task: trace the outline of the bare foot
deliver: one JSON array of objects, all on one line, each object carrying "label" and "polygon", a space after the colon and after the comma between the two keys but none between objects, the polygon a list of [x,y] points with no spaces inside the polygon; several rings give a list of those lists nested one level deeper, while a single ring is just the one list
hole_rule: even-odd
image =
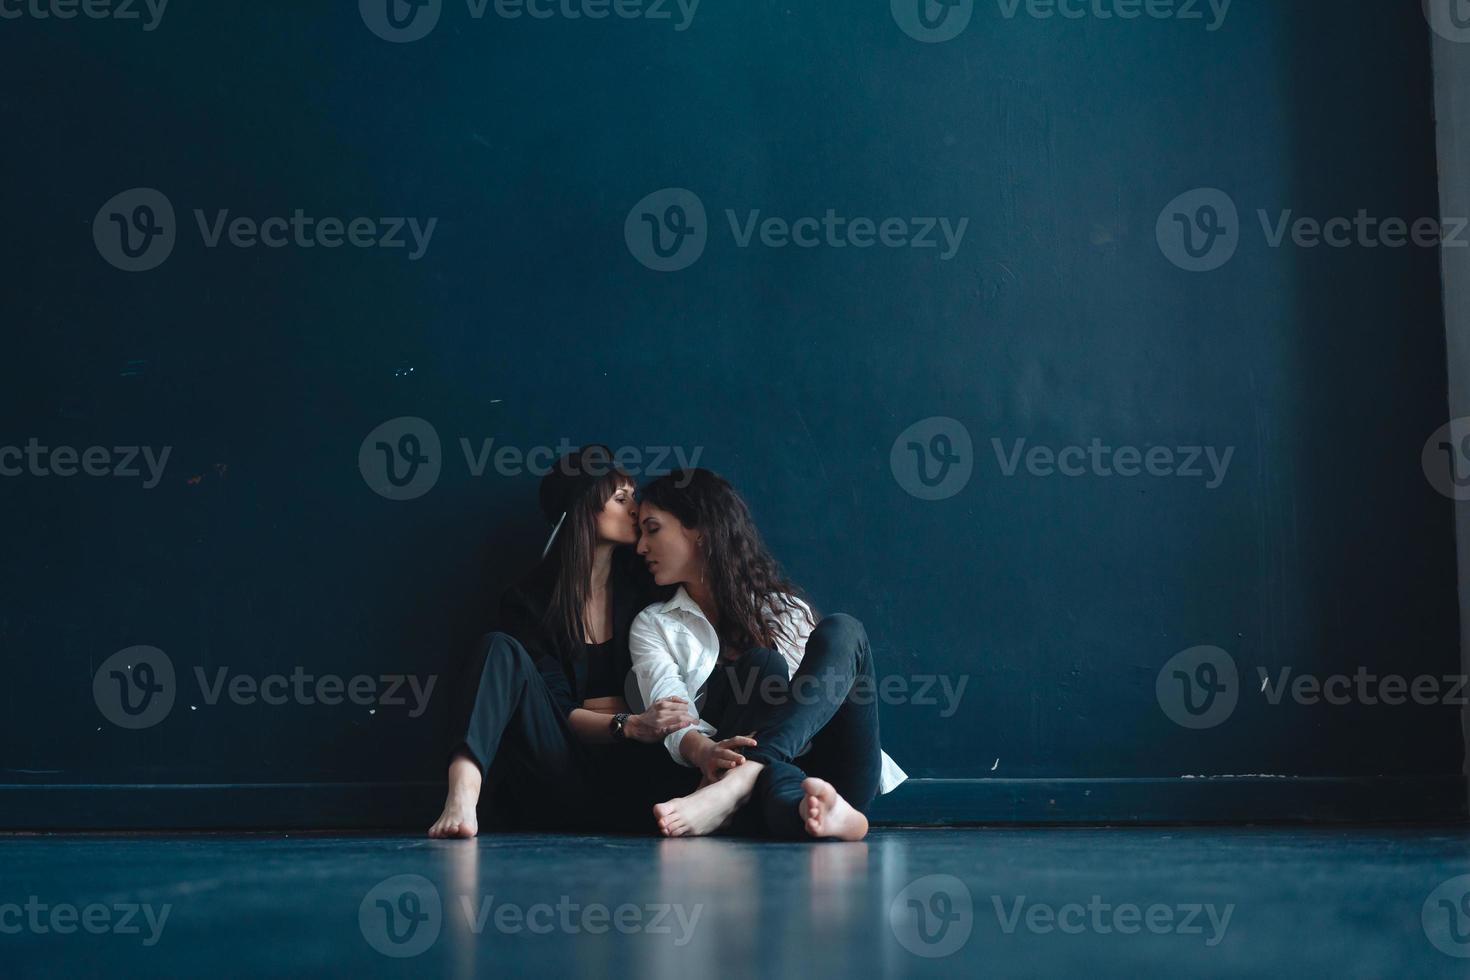
[{"label": "bare foot", "polygon": [[868,818],[841,797],[830,783],[814,777],[809,777],[802,782],[802,788],[805,794],[799,810],[807,831],[814,838],[834,838],[846,841],[860,841],[868,831]]},{"label": "bare foot", "polygon": [[718,781],[702,787],[688,796],[676,798],[654,806],[653,811],[660,830],[667,837],[709,835],[726,824],[738,808],[748,800],[763,765],[747,761],[729,770]]},{"label": "bare foot", "polygon": [[456,755],[449,768],[449,786],[443,813],[428,831],[429,838],[474,838],[478,832],[476,808],[481,787],[482,777],[478,765],[467,754]]}]

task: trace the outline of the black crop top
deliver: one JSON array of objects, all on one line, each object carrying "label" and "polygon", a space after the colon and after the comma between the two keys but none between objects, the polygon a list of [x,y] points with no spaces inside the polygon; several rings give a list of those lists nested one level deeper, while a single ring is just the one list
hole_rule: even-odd
[{"label": "black crop top", "polygon": [[669,589],[655,588],[643,563],[628,546],[615,550],[610,581],[614,633],[606,644],[585,645],[567,660],[559,656],[544,621],[555,583],[556,564],[544,562],[502,596],[496,627],[521,641],[536,664],[563,716],[568,715],[586,699],[626,696],[623,683],[632,665],[627,641],[632,619],[649,603],[668,598]]},{"label": "black crop top", "polygon": [[618,672],[615,654],[615,641],[611,639],[600,644],[586,644],[584,648],[586,660],[586,683],[584,698],[588,700],[597,698],[620,697],[624,695],[622,679]]}]

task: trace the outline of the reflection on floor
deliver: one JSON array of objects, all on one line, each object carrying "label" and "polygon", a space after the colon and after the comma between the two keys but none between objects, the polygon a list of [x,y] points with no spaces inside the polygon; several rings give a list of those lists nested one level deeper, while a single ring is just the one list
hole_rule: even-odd
[{"label": "reflection on floor", "polygon": [[1219,828],[881,830],[859,844],[776,844],[724,839],[487,835],[473,841],[434,841],[408,836],[13,836],[0,838],[0,974],[7,976],[526,976],[631,980],[699,980],[730,977],[1000,976],[1470,976],[1470,828],[1369,829]]}]

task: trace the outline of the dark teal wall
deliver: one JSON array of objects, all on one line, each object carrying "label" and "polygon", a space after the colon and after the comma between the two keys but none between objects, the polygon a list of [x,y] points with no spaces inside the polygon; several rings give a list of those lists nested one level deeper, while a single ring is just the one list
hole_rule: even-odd
[{"label": "dark teal wall", "polygon": [[[1425,249],[1269,248],[1255,211],[1416,217],[1437,214],[1427,27],[1415,4],[1237,1],[1218,31],[1196,22],[1007,19],[996,3],[976,3],[968,29],[947,43],[923,44],[901,32],[886,2],[703,1],[686,31],[667,21],[473,18],[452,0],[427,38],[398,45],[374,37],[351,4],[174,3],[153,32],[119,21],[0,20],[0,100],[9,148],[1,444],[172,447],[163,480],[28,475],[0,480],[10,518],[0,566],[5,783],[415,781],[439,778],[444,698],[417,720],[394,708],[204,704],[192,672],[448,675],[487,620],[488,600],[540,550],[533,477],[469,476],[457,440],[681,447],[743,488],[775,550],[821,605],[866,621],[885,673],[967,678],[958,713],[910,703],[883,708],[884,745],[915,777],[1114,779],[1250,773],[1343,777],[1458,774],[1462,755],[1454,708],[1268,705],[1255,669],[1441,675],[1458,669],[1451,505],[1424,480],[1419,450],[1447,413],[1437,253]],[[204,247],[192,209],[240,214],[438,218],[428,250]],[[822,216],[967,218],[960,249],[737,247],[724,212]],[[1234,447],[1226,479],[1003,476],[991,446],[1027,444]],[[1201,644],[1224,648],[1243,674],[1238,708],[1222,726],[1195,732],[1171,723],[1154,696],[1158,672],[1175,653]],[[118,730],[93,701],[93,672],[113,653],[139,643],[163,649],[181,675],[177,704],[153,728]],[[1226,190],[1241,214],[1239,251],[1222,269],[1195,274],[1168,261],[1154,231],[1166,203],[1200,186]],[[177,212],[177,245],[158,268],[128,274],[102,260],[91,230],[104,201],[137,186],[161,190]],[[364,436],[400,415],[428,419],[443,443],[442,475],[423,497],[395,502],[372,492],[357,465]],[[709,215],[705,253],[676,273],[645,269],[625,244],[625,220],[639,199],[668,186],[694,191]],[[889,465],[900,432],[935,415],[958,420],[973,441],[969,484],[943,501],[908,494]]]}]

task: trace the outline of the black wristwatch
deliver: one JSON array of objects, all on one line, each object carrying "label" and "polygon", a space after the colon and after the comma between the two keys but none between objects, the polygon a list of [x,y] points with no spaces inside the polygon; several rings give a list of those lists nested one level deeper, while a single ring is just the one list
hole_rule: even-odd
[{"label": "black wristwatch", "polygon": [[626,739],[625,725],[630,716],[629,713],[617,713],[613,717],[610,723],[610,731],[614,740],[622,740]]}]

